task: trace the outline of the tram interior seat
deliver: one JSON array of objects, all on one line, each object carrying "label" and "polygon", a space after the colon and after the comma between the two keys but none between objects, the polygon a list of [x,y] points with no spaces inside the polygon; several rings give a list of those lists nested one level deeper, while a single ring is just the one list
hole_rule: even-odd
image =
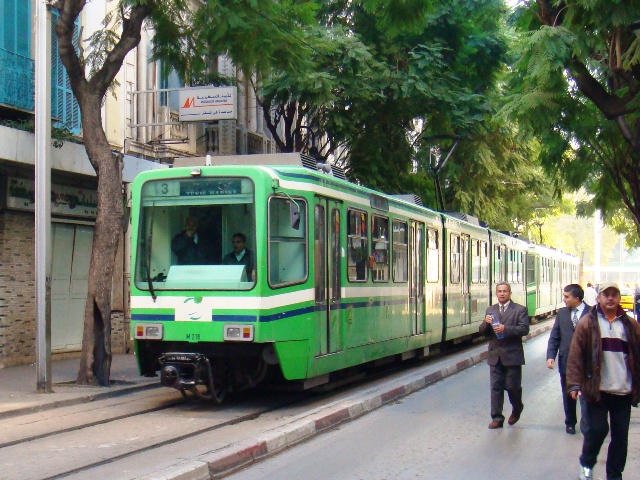
[{"label": "tram interior seat", "polygon": [[253,284],[247,280],[246,269],[244,265],[172,265],[169,269],[165,284],[165,288],[220,288],[224,289],[229,288],[242,288],[246,284]]}]

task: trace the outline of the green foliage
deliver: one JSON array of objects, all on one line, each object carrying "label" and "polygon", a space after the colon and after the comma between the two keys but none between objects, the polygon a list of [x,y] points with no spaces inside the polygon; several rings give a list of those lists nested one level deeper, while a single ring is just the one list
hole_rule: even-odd
[{"label": "green foliage", "polygon": [[636,240],[640,231],[640,183],[637,178],[640,167],[640,133],[635,126],[640,120],[640,68],[640,41],[633,31],[632,23],[640,17],[640,4],[633,2],[598,0],[578,0],[574,2],[547,1],[529,2],[522,5],[511,19],[518,35],[514,45],[513,62],[507,90],[507,103],[500,112],[503,117],[518,121],[519,127],[537,136],[541,145],[539,160],[548,173],[563,176],[562,188],[570,190],[584,187],[591,196],[579,210],[584,211],[602,210],[604,220],[619,230],[634,231]]},{"label": "green foliage", "polygon": [[[181,45],[159,43],[156,53],[189,79],[226,81],[213,75],[210,60],[227,53],[254,86],[281,151],[306,151],[314,140],[324,158],[331,155],[346,167],[351,180],[391,193],[412,191],[421,196],[425,204],[437,208],[433,174],[429,162],[444,159],[452,145],[450,141],[431,142],[434,136],[455,135],[463,138],[445,167],[439,173],[447,209],[471,212],[497,228],[509,230],[520,228],[535,214],[535,205],[556,206],[559,180],[546,174],[535,162],[544,149],[525,133],[491,118],[501,106],[499,89],[506,51],[503,2],[496,0],[436,0],[428,2],[413,0],[377,0],[294,2],[288,1],[212,0],[197,11]],[[540,108],[548,104],[549,98],[532,99]],[[560,35],[554,41],[560,46],[569,41]]]}]

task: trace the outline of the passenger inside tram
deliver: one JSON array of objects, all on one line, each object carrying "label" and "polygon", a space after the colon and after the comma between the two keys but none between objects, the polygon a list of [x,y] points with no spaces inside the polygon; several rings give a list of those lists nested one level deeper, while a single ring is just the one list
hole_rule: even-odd
[{"label": "passenger inside tram", "polygon": [[222,263],[224,265],[243,265],[246,270],[247,281],[252,281],[254,268],[253,252],[246,247],[246,236],[242,233],[239,232],[232,235],[232,240],[233,250],[224,257]]}]

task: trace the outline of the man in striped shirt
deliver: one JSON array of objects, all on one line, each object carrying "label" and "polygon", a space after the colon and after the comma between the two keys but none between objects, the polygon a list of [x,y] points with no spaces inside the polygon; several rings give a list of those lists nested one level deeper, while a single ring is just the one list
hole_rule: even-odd
[{"label": "man in striped shirt", "polygon": [[637,406],[640,399],[640,324],[628,316],[620,306],[620,290],[616,283],[604,282],[600,288],[596,304],[580,319],[575,330],[569,353],[567,368],[567,386],[573,400],[582,395],[584,402],[583,416],[587,417],[588,428],[582,432],[584,436],[580,465],[580,480],[590,479],[601,447],[611,428],[611,440],[607,454],[606,473],[607,480],[621,479],[626,462],[631,406]]}]

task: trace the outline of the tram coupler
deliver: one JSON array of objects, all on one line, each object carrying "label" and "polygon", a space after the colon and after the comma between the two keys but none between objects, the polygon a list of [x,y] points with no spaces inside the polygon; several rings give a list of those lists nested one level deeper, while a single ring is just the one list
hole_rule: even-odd
[{"label": "tram coupler", "polygon": [[209,370],[206,357],[202,354],[196,353],[167,353],[162,355],[159,359],[161,367],[161,382],[164,386],[181,390],[191,390],[200,384],[209,385],[209,378],[202,378]]}]

